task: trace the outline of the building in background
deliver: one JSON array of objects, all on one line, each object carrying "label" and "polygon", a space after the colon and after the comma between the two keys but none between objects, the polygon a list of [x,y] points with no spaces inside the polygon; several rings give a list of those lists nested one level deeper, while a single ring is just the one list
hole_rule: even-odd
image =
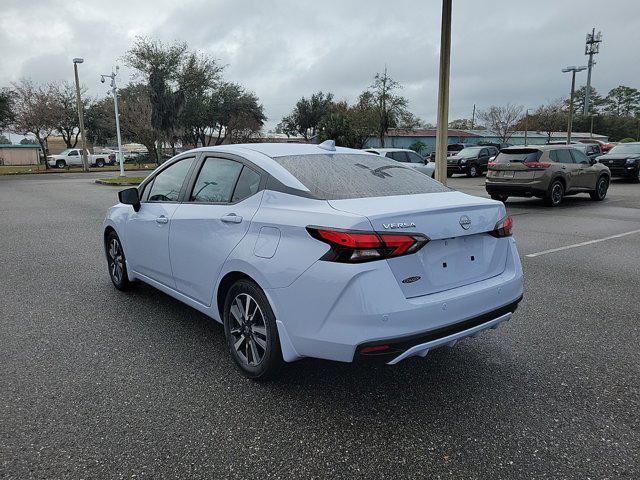
[{"label": "building in background", "polygon": [[39,145],[6,144],[0,144],[0,165],[3,166],[31,165],[35,165],[39,164],[40,156],[40,149]]}]

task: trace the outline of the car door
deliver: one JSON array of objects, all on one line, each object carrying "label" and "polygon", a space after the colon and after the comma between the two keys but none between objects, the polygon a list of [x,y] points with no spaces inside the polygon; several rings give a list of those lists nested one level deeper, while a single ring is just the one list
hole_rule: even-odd
[{"label": "car door", "polygon": [[188,175],[194,165],[195,157],[187,157],[176,161],[156,174],[150,182],[145,185],[139,211],[131,214],[126,226],[126,243],[125,248],[128,264],[133,271],[171,288],[175,288],[169,255],[169,233],[171,225],[171,220],[179,204]]},{"label": "car door", "polygon": [[551,161],[559,164],[561,173],[566,181],[567,187],[566,186],[567,191],[577,188],[579,188],[580,182],[580,176],[581,172],[579,166],[575,163],[571,154],[571,149],[567,148],[563,148],[561,149],[557,149],[550,151],[549,156]]},{"label": "car door", "polygon": [[79,150],[71,150],[67,155],[66,161],[67,165],[72,166],[82,165],[82,158]]},{"label": "car door", "polygon": [[598,177],[599,172],[592,164],[588,157],[581,151],[576,149],[572,149],[571,152],[575,163],[579,170],[577,186],[578,188],[589,189],[595,189],[595,185]]},{"label": "car door", "polygon": [[478,158],[478,164],[481,168],[481,169],[486,171],[489,158],[489,152],[487,148],[483,148],[479,153]]},{"label": "car door", "polygon": [[251,220],[258,209],[262,196],[263,176],[256,167],[244,163],[241,159],[210,156],[203,159],[197,175],[191,183],[185,201],[177,209],[172,219],[169,237],[169,244],[172,268],[177,290],[200,303],[209,306],[212,301],[215,283],[223,264],[231,252],[247,233]]}]

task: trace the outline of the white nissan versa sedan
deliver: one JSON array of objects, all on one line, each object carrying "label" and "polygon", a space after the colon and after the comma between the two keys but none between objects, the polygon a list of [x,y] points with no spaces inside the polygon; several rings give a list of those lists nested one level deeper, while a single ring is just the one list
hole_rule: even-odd
[{"label": "white nissan versa sedan", "polygon": [[125,290],[134,279],[143,281],[223,323],[230,354],[242,373],[254,379],[274,377],[281,365],[307,356],[346,362],[373,357],[394,364],[410,356],[425,356],[431,348],[448,345],[508,320],[522,298],[523,274],[511,229],[512,223],[502,203],[457,192],[398,162],[358,150],[337,147],[330,141],[320,144],[248,144],[199,148],[179,155],[159,167],[140,186],[119,192],[120,203],[109,209],[104,224],[104,243],[110,276],[116,288]]}]

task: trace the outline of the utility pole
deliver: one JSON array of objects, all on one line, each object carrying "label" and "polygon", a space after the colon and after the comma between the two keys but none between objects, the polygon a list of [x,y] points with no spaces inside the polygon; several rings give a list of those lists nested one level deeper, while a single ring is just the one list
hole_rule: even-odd
[{"label": "utility pole", "polygon": [[471,123],[471,130],[473,130],[475,125],[475,120],[476,106],[474,103],[473,107]]},{"label": "utility pole", "polygon": [[588,115],[591,90],[591,75],[593,66],[596,62],[593,61],[593,56],[599,52],[599,45],[602,41],[602,33],[599,31],[596,35],[595,28],[593,28],[591,33],[586,35],[585,53],[589,58],[588,63],[587,82],[586,86],[583,113],[584,115]]},{"label": "utility pole", "polygon": [[594,115],[591,115],[590,118],[590,138],[593,138],[593,131]]},{"label": "utility pole", "polygon": [[104,83],[106,77],[111,79],[110,87],[111,85],[111,90],[114,101],[115,116],[116,128],[118,147],[118,157],[120,169],[120,176],[123,177],[125,176],[124,169],[124,159],[122,149],[121,134],[120,130],[119,113],[117,92],[116,77],[118,73],[119,68],[120,67],[116,66],[115,71],[108,75],[101,75],[101,82]]},{"label": "utility pole", "polygon": [[437,118],[436,145],[436,180],[446,185],[447,179],[447,169],[446,160],[448,137],[449,82],[450,66],[451,30],[451,22],[452,0],[442,0],[441,39],[440,52],[439,75],[438,107]]},{"label": "utility pole", "polygon": [[571,66],[562,69],[563,74],[564,73],[572,72],[572,78],[570,94],[570,99],[568,119],[567,132],[567,145],[571,144],[572,123],[573,117],[573,105],[574,101],[575,81],[575,77],[576,73],[584,70],[588,67],[584,66],[577,67],[575,66]]},{"label": "utility pole", "polygon": [[83,166],[83,171],[88,172],[89,168],[88,164],[86,138],[84,124],[83,108],[81,98],[80,87],[79,82],[78,69],[77,65],[84,62],[83,58],[78,57],[73,59],[75,80],[77,103],[77,107],[79,120],[79,124],[81,136],[82,151],[81,155]]},{"label": "utility pole", "polygon": [[525,114],[524,124],[525,128],[524,137],[524,145],[527,146],[528,144],[528,113],[529,109],[526,109]]}]

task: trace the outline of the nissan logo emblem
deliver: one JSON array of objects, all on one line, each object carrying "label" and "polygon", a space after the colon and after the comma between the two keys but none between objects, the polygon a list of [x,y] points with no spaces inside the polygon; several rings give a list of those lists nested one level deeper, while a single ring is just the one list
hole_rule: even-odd
[{"label": "nissan logo emblem", "polygon": [[464,215],[462,216],[461,216],[459,221],[460,225],[464,230],[468,230],[469,229],[471,225],[471,221],[468,216]]}]

